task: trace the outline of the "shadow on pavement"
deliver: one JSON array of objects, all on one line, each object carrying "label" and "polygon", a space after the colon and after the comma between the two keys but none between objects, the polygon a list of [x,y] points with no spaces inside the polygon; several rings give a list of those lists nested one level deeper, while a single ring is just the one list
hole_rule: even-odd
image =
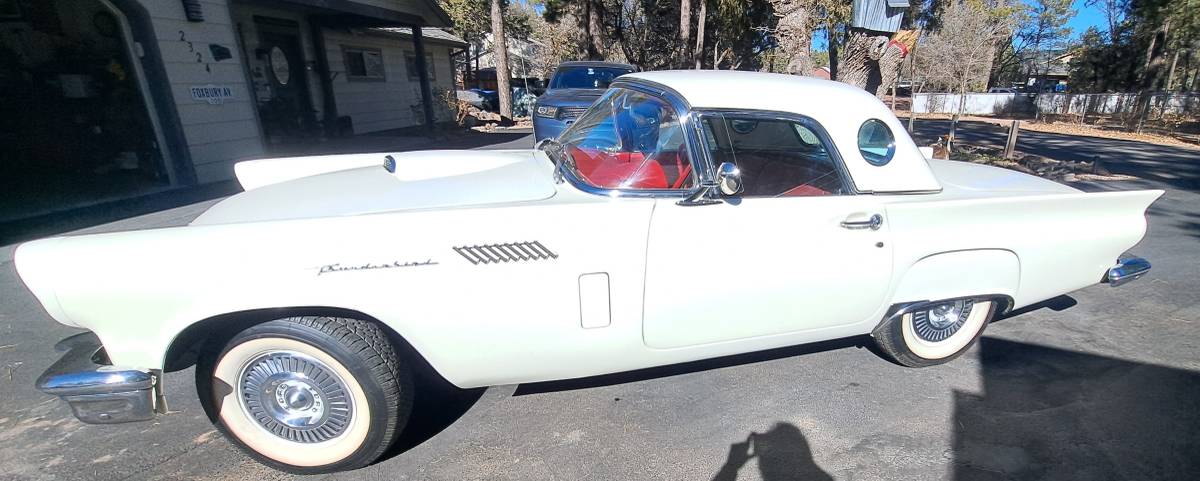
[{"label": "shadow on pavement", "polygon": [[453,424],[473,407],[485,392],[486,388],[472,389],[459,389],[432,372],[432,368],[423,367],[416,369],[414,381],[417,387],[414,392],[414,404],[408,422],[400,434],[398,439],[380,459],[374,463],[376,465],[416,447],[435,436]]},{"label": "shadow on pavement", "polygon": [[745,440],[731,444],[726,461],[713,478],[713,481],[733,481],[737,479],[739,471],[751,461],[755,460],[763,481],[833,481],[833,477],[820,468],[815,462],[809,444],[799,428],[789,423],[780,422],[764,433],[751,432]]},{"label": "shadow on pavement", "polygon": [[521,384],[514,393],[515,396],[608,386],[661,378],[739,365],[748,364],[851,347],[867,347],[872,341],[866,336],[854,337],[774,349],[664,366],[576,379],[525,384]]},{"label": "shadow on pavement", "polygon": [[124,219],[148,214],[224,197],[241,191],[240,186],[234,181],[223,182],[166,191],[125,200],[121,200],[9,222],[0,223],[0,247],[39,238],[56,235]]},{"label": "shadow on pavement", "polygon": [[979,347],[983,393],[959,392],[954,393],[954,481],[1043,479],[1069,481],[1133,480],[1192,480],[1200,469],[1200,373],[1185,370],[993,338],[981,338]]},{"label": "shadow on pavement", "polygon": [[1078,304],[1078,301],[1068,295],[1062,295],[1047,300],[1036,303],[998,315],[992,322],[996,322],[1015,317],[1042,309],[1049,309],[1056,312],[1064,311]]},{"label": "shadow on pavement", "polygon": [[[434,133],[428,136],[422,135],[398,135],[386,132],[370,133],[347,137],[277,146],[273,147],[271,152],[263,157],[282,157],[366,153],[390,153],[421,150],[502,148],[532,148],[532,129],[511,129],[490,133],[471,130]],[[525,143],[518,143],[524,136],[531,139]],[[515,143],[520,145],[505,145]]]},{"label": "shadow on pavement", "polygon": [[[532,129],[513,129],[505,132],[484,133],[471,131],[443,139],[436,139],[432,144],[420,150],[443,149],[475,149],[494,146],[498,148],[533,148],[532,137]],[[530,138],[528,145],[503,145],[517,142],[526,136]]]}]

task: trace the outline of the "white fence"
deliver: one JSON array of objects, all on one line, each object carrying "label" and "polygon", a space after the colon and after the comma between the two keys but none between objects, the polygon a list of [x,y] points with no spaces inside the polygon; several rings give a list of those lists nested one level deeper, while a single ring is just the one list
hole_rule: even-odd
[{"label": "white fence", "polygon": [[[1089,115],[1095,114],[1106,115],[1118,115],[1135,111],[1138,94],[1128,93],[1114,93],[1112,94],[1041,94],[1036,99],[1037,108],[1040,113],[1052,114]],[[1200,113],[1200,94],[1194,93],[1158,93],[1150,96],[1150,117],[1158,117],[1165,114],[1194,115]]]},{"label": "white fence", "polygon": [[[1026,94],[984,93],[967,93],[963,114],[980,115],[1003,115],[1033,112],[1034,104],[1032,97]],[[912,110],[917,113],[957,113],[961,100],[961,96],[957,94],[941,93],[919,93],[912,96]]]},{"label": "white fence", "polygon": [[[975,115],[1100,115],[1126,115],[1136,110],[1137,93],[1081,94],[1050,93],[1030,94],[968,93],[963,113]],[[1200,116],[1200,93],[1158,93],[1151,96],[1149,117],[1156,118],[1166,114]],[[954,113],[958,109],[960,98],[958,94],[936,93],[920,93],[912,95],[912,110],[917,113]]]}]

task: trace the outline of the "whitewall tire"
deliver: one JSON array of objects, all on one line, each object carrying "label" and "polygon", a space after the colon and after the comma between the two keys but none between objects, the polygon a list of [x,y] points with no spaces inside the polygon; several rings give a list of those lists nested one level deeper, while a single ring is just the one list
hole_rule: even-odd
[{"label": "whitewall tire", "polygon": [[985,298],[973,299],[968,298],[934,302],[908,309],[887,319],[876,328],[872,334],[877,346],[885,356],[902,365],[912,367],[921,367],[945,363],[961,355],[976,341],[993,317],[997,306],[997,300]]},{"label": "whitewall tire", "polygon": [[264,463],[289,472],[311,474],[355,469],[374,462],[392,443],[407,421],[411,408],[413,387],[409,370],[401,363],[388,337],[379,327],[366,321],[331,317],[297,317],[266,322],[242,331],[229,340],[219,354],[209,358],[197,371],[198,387],[208,413],[220,430],[240,447]]}]

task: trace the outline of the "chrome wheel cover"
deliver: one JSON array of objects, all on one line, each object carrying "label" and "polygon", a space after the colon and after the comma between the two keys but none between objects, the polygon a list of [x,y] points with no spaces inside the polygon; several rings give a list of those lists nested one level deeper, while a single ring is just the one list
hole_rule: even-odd
[{"label": "chrome wheel cover", "polygon": [[913,312],[912,317],[913,330],[919,339],[928,342],[940,342],[947,339],[959,331],[970,315],[973,304],[972,300],[967,299],[938,304],[919,311]]},{"label": "chrome wheel cover", "polygon": [[244,365],[239,378],[239,399],[243,412],[265,430],[278,437],[298,443],[317,443],[333,439],[344,433],[351,423],[354,411],[353,401],[344,381],[329,366],[307,355],[293,351],[274,351],[257,356]]}]

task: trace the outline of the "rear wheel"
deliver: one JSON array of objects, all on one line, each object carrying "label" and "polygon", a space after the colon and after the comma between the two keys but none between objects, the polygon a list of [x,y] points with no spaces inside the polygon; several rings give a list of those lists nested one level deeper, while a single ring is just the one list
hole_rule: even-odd
[{"label": "rear wheel", "polygon": [[409,369],[401,362],[385,332],[371,322],[337,317],[295,317],[258,324],[234,336],[216,356],[212,356],[197,371],[200,395],[217,427],[240,447],[265,464],[294,473],[323,473],[360,468],[376,460],[390,446],[406,423],[411,410],[413,385]]},{"label": "rear wheel", "polygon": [[945,363],[961,355],[976,341],[993,317],[996,309],[996,301],[992,299],[957,299],[923,304],[907,310],[902,315],[895,315],[881,323],[871,335],[884,355],[899,364],[910,367],[923,367]]}]

